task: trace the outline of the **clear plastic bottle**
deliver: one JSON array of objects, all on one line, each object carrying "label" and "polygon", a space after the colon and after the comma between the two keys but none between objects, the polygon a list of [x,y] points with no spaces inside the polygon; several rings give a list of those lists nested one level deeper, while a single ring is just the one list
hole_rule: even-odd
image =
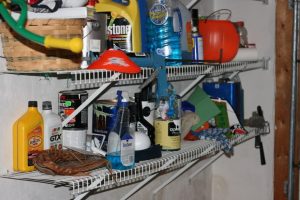
[{"label": "clear plastic bottle", "polygon": [[[168,59],[181,59],[182,55],[180,41],[180,32],[174,32],[173,21],[177,13],[179,21],[181,17],[179,9],[176,9],[176,1],[166,0],[156,0],[152,3],[149,3],[148,8],[148,13],[149,15],[147,21],[147,28],[148,48],[150,52],[154,52]],[[180,65],[180,62],[170,62],[166,64],[173,65]]]},{"label": "clear plastic bottle", "polygon": [[62,149],[62,122],[60,116],[52,111],[52,103],[49,101],[44,101],[42,104],[42,115],[44,122],[44,149]]},{"label": "clear plastic bottle", "polygon": [[116,120],[113,128],[109,134],[108,140],[107,153],[106,157],[111,163],[113,169],[124,170],[133,168],[135,163],[134,160],[135,160],[134,141],[134,136],[129,127],[129,121],[130,113],[127,100],[123,98],[119,108],[117,114]]}]

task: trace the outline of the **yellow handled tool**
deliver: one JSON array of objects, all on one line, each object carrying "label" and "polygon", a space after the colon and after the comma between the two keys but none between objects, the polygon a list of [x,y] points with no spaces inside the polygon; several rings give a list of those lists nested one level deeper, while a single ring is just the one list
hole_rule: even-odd
[{"label": "yellow handled tool", "polygon": [[[75,53],[79,53],[81,52],[83,47],[83,43],[81,38],[65,39],[53,38],[55,37],[50,36],[46,36],[46,37],[35,34],[31,32],[24,28],[25,23],[27,19],[27,5],[25,1],[23,0],[0,0],[0,13],[8,25],[16,32],[25,38],[32,41],[44,46],[47,48],[57,48],[69,50]],[[17,4],[20,6],[21,10],[21,14],[18,20],[14,20],[11,16],[6,8],[7,3],[12,3]]]}]

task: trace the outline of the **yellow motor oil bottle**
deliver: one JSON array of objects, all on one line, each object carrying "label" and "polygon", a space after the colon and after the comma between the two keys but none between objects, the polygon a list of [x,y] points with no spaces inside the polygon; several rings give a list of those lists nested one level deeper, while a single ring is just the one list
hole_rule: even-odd
[{"label": "yellow motor oil bottle", "polygon": [[14,123],[13,128],[13,167],[14,171],[18,171],[25,172],[32,171],[35,169],[33,163],[33,159],[38,153],[44,149],[43,121],[42,115],[40,113],[37,108],[37,101],[28,101],[28,110]]}]

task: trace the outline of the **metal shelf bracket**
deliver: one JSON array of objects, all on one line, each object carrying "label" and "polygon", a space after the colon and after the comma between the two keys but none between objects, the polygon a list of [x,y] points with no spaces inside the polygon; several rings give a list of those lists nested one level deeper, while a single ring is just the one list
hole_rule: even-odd
[{"label": "metal shelf bracket", "polygon": [[110,78],[111,82],[105,83],[95,91],[92,95],[71,114],[62,122],[62,127],[66,126],[68,123],[69,122],[78,114],[87,106],[101,93],[113,83],[121,74],[122,73],[116,73]]},{"label": "metal shelf bracket", "polygon": [[254,0],[256,1],[260,1],[264,4],[268,5],[268,0]]},{"label": "metal shelf bracket", "polygon": [[189,184],[193,183],[192,182],[192,180],[194,177],[205,169],[212,164],[224,154],[224,152],[220,151],[220,152],[210,159],[207,163],[197,170],[192,174],[190,175],[188,179],[189,179]]},{"label": "metal shelf bracket", "polygon": [[[155,200],[156,200],[157,196],[157,193],[162,189],[167,186],[167,185],[173,181],[186,171],[197,162],[200,160],[198,159],[197,159],[187,164],[182,168],[179,170],[172,176],[168,179],[162,184],[152,192],[152,199]],[[209,154],[212,150],[213,152],[214,146],[211,146],[205,150],[205,154]]]}]

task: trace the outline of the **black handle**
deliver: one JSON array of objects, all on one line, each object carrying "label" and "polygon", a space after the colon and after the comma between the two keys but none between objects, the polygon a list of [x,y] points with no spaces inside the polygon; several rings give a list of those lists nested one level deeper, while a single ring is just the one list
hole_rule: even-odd
[{"label": "black handle", "polygon": [[261,139],[260,135],[256,135],[258,136],[255,136],[255,148],[260,148],[262,142]]},{"label": "black handle", "polygon": [[261,165],[265,165],[266,163],[264,149],[263,144],[261,141],[259,149],[260,151],[260,155]]},{"label": "black handle", "polygon": [[[265,165],[266,163],[265,157],[263,144],[261,138],[261,137],[262,136],[259,135],[255,136],[255,148],[259,148],[260,151],[260,155],[261,165]],[[263,112],[261,106],[257,106],[257,112],[259,116],[263,117]]]}]

